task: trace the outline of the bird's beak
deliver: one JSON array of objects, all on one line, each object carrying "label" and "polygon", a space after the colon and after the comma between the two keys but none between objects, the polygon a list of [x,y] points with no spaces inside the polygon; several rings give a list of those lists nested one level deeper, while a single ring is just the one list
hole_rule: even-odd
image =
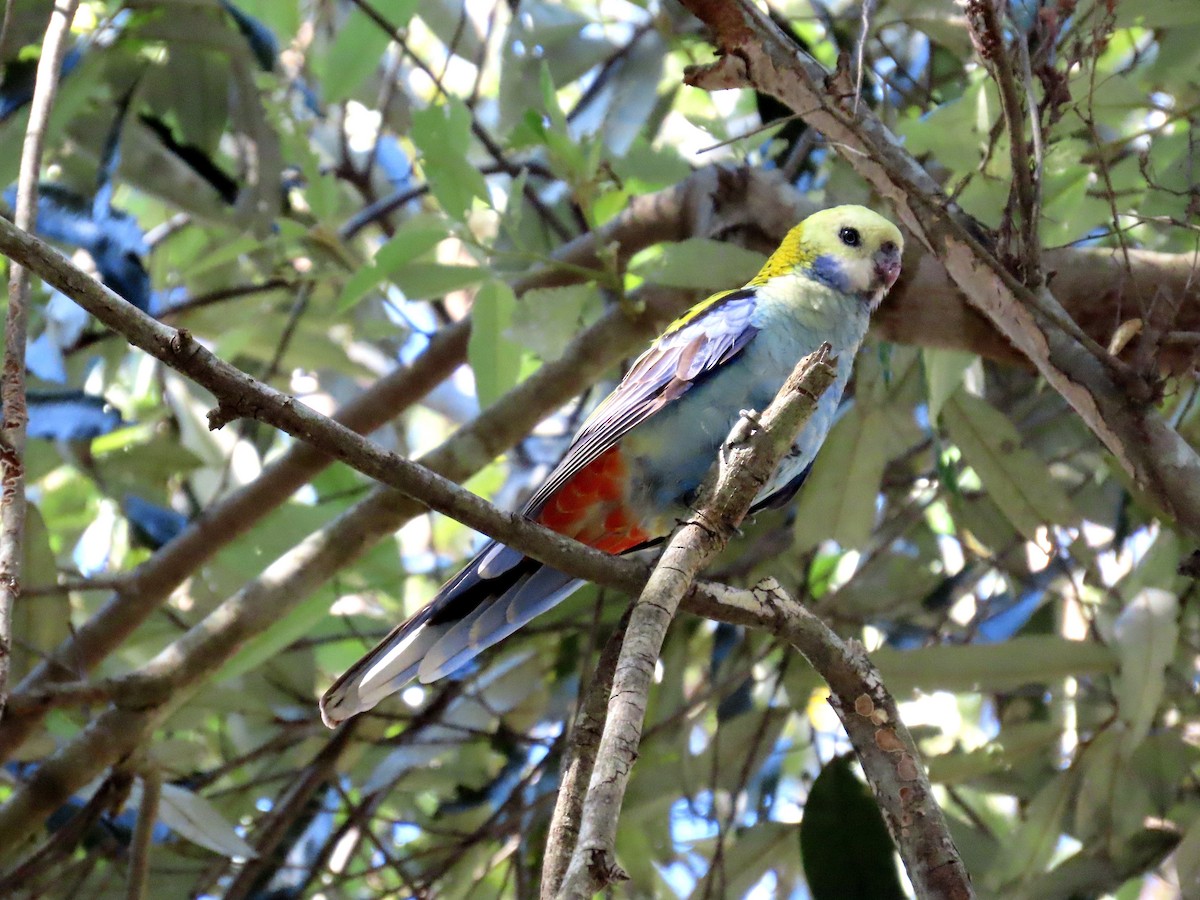
[{"label": "bird's beak", "polygon": [[877,251],[874,256],[874,263],[875,273],[880,282],[885,285],[885,289],[890,289],[895,283],[899,276],[901,269],[901,254],[899,247],[889,244]]}]

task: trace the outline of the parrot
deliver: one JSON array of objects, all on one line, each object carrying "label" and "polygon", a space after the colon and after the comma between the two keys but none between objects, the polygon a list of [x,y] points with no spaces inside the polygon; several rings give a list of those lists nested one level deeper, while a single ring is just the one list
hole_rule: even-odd
[{"label": "parrot", "polygon": [[[540,524],[610,554],[635,553],[662,541],[688,513],[689,505],[729,433],[747,409],[764,410],[799,360],[828,342],[842,365],[772,478],[758,492],[751,511],[786,503],[798,488],[831,427],[872,312],[899,278],[904,240],[897,226],[866,206],[844,205],[816,211],[790,230],[756,276],[741,288],[716,293],[695,305],[661,334],[582,424],[562,458],[524,507],[524,514]],[[416,678],[425,684],[451,674],[570,595],[584,582],[493,540],[441,588],[433,600],[399,626],[334,682],[319,703],[323,719],[329,727],[369,709]]]}]

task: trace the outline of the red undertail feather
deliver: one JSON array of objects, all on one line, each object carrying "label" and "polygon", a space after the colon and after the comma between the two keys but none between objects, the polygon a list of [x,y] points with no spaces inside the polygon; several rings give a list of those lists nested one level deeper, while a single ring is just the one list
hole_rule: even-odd
[{"label": "red undertail feather", "polygon": [[537,517],[538,522],[552,529],[610,554],[616,554],[649,541],[650,535],[641,528],[625,502],[625,489],[628,474],[619,446],[607,451],[583,468],[558,489],[542,508]]}]

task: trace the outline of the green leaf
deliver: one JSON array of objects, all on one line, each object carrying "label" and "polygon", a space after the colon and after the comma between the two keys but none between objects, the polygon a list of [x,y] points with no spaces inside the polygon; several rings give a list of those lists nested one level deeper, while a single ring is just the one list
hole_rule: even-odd
[{"label": "green leaf", "polygon": [[942,410],[942,420],[955,444],[961,449],[964,460],[974,469],[988,493],[1008,519],[1026,538],[1034,539],[1039,526],[1047,524],[1066,524],[1078,518],[1063,488],[1050,476],[1045,463],[1020,445],[1020,436],[1009,418],[984,401],[961,390],[948,400]]},{"label": "green leaf", "polygon": [[[768,872],[779,872],[801,868],[794,851],[797,827],[791,824],[759,820],[753,827],[739,830],[732,844],[725,847],[720,868],[710,872],[709,879],[716,877],[723,888],[722,895],[728,897],[746,897]],[[692,896],[698,897],[713,896],[709,891],[713,886],[701,882]]]},{"label": "green leaf", "polygon": [[448,232],[444,225],[419,220],[407,223],[396,231],[392,237],[379,248],[375,255],[374,264],[386,278],[399,269],[431,250],[447,237]]},{"label": "green leaf", "polygon": [[885,647],[870,654],[889,687],[896,694],[912,689],[992,692],[1015,688],[1032,683],[1045,683],[1067,677],[1106,674],[1117,670],[1117,658],[1113,652],[1099,643],[1069,640],[1051,635],[1032,635],[1012,639],[1001,644],[979,645],[939,645],[906,651]]},{"label": "green leaf", "polygon": [[186,46],[181,43],[171,47],[167,59],[165,77],[157,80],[159,84],[166,85],[173,94],[171,108],[177,118],[182,141],[208,151],[216,148],[229,117],[229,101],[226,87],[229,76],[230,63],[227,55],[200,48]]},{"label": "green leaf", "polygon": [[871,534],[876,516],[876,501],[889,450],[889,429],[886,415],[881,407],[856,405],[832,429],[803,487],[797,509],[795,534],[798,547],[812,547],[827,539],[835,540],[842,548],[857,548],[865,545]]},{"label": "green leaf", "polygon": [[651,191],[679,182],[690,173],[691,168],[676,149],[670,146],[656,147],[643,138],[637,138],[622,157],[613,161],[612,168],[626,188],[636,193]]},{"label": "green leaf", "polygon": [[766,259],[761,254],[727,243],[704,238],[691,238],[684,241],[665,244],[657,255],[633,265],[631,272],[655,283],[673,287],[715,290],[744,284],[756,275]]},{"label": "green leaf", "polygon": [[602,300],[599,290],[593,282],[559,287],[533,289],[525,293],[508,331],[512,339],[545,361],[557,359],[569,342],[579,331],[590,313],[600,308]]},{"label": "green leaf", "polygon": [[928,403],[928,417],[930,422],[936,422],[944,404],[958,389],[962,384],[967,369],[980,358],[975,354],[960,351],[937,348],[921,348],[926,383]]},{"label": "green leaf", "polygon": [[[432,249],[447,236],[448,232],[444,226],[421,220],[407,223],[396,231],[391,238],[377,250],[372,264],[356,269],[347,280],[335,304],[335,314],[341,315],[357,304],[365,295],[386,279],[394,276],[398,271]],[[426,277],[419,267],[414,267],[413,273],[409,273],[410,285],[419,290],[423,288],[422,280]],[[433,277],[433,281],[443,276],[448,283],[456,283],[450,274],[442,273]],[[410,294],[408,299],[419,299]]]},{"label": "green leaf", "polygon": [[[198,845],[232,858],[252,858],[257,855],[254,849],[235,831],[233,827],[211,803],[199,795],[175,784],[167,783],[162,785],[157,818],[181,836]],[[140,781],[131,793],[129,804],[133,809],[140,800]]]},{"label": "green leaf", "polygon": [[433,192],[445,212],[456,219],[463,220],[470,209],[473,198],[479,198],[486,203],[490,200],[486,182],[482,174],[466,157],[466,151],[471,142],[471,114],[460,100],[452,99],[442,105],[414,111],[412,115],[412,139],[420,150],[423,170]]},{"label": "green leaf", "polygon": [[[500,130],[506,132],[513,128],[531,108],[547,114],[561,134],[566,134],[565,121],[555,93],[555,85],[566,85],[609,57],[614,48],[610,42],[594,35],[587,17],[563,4],[525,0],[521,5],[521,15],[513,17],[503,43],[498,100]],[[532,87],[543,78],[542,71],[547,75],[540,83],[540,103]]]},{"label": "green leaf", "polygon": [[658,102],[658,88],[662,77],[664,60],[667,54],[663,38],[655,31],[650,31],[627,52],[612,82],[611,95],[601,125],[604,141],[613,155],[622,156],[644,129]]},{"label": "green leaf", "polygon": [[[50,535],[39,509],[36,505],[29,503],[26,507],[25,525],[23,545],[22,583],[27,586],[48,586],[57,583],[57,568],[55,556],[50,543]],[[22,601],[27,604],[32,602],[41,603],[45,601]]]},{"label": "green leaf", "polygon": [[792,713],[787,708],[754,709],[723,721],[703,752],[689,759],[687,766],[694,773],[699,774],[700,783],[696,786],[734,791],[740,788],[747,773],[751,776],[757,772],[775,749],[778,740]]},{"label": "green leaf", "polygon": [[[71,608],[68,594],[64,592],[32,597],[20,595],[14,603],[12,613],[13,655],[11,676],[14,682],[30,671],[43,656],[71,635]],[[57,568],[55,556],[50,541],[50,534],[38,506],[31,503],[26,507],[25,528],[22,550],[24,554],[22,580],[26,586],[46,587],[57,583]]]},{"label": "green leaf", "polygon": [[1129,766],[1145,788],[1149,801],[1159,810],[1169,809],[1175,801],[1178,785],[1189,777],[1189,772],[1200,763],[1200,748],[1189,742],[1191,735],[1186,735],[1184,729],[1161,729],[1154,732],[1144,739],[1130,758]]},{"label": "green leaf", "polygon": [[1175,852],[1174,856],[1182,897],[1200,896],[1200,816],[1197,816],[1186,831]]},{"label": "green leaf", "polygon": [[214,684],[252,672],[278,656],[288,647],[306,635],[329,614],[330,596],[327,591],[319,590],[303,601],[283,617],[248,641],[226,662],[212,678]]},{"label": "green leaf", "polygon": [[986,887],[998,892],[1043,870],[1052,857],[1062,832],[1076,777],[1071,769],[1056,775],[1042,788],[1025,811],[1024,821],[1001,843],[1000,851],[994,863],[983,875],[982,881]]},{"label": "green leaf", "polygon": [[445,46],[452,47],[455,53],[468,60],[475,60],[481,52],[481,39],[474,21],[461,0],[426,0],[419,4],[419,18]]},{"label": "green leaf", "polygon": [[504,282],[490,281],[482,287],[476,295],[472,309],[472,326],[468,349],[468,358],[475,376],[477,397],[482,408],[491,404],[516,384],[521,365],[521,349],[506,336],[516,305],[516,299],[511,289]]},{"label": "green leaf", "polygon": [[851,754],[833,758],[824,768],[809,791],[799,831],[800,845],[805,875],[813,900],[844,900],[851,898],[899,899],[906,897],[895,865],[893,844],[871,790],[853,773]]},{"label": "green leaf", "polygon": [[1174,656],[1179,634],[1178,619],[1179,605],[1175,594],[1156,588],[1145,588],[1127,605],[1112,626],[1112,636],[1119,662],[1119,672],[1115,686],[1118,714],[1128,729],[1123,744],[1123,755],[1129,755],[1147,734],[1156,716],[1165,686],[1165,671]]},{"label": "green leaf", "polygon": [[[347,17],[339,29],[333,44],[325,55],[320,84],[326,102],[335,103],[345,100],[381,63],[383,54],[392,37],[377,23],[359,9],[351,8]],[[388,22],[401,29],[407,24],[418,4],[416,0],[391,0],[384,8]]]},{"label": "green leaf", "polygon": [[1120,735],[1112,728],[1097,733],[1088,744],[1076,762],[1079,773],[1079,789],[1074,812],[1074,835],[1082,842],[1086,843],[1104,836],[1111,827],[1118,779],[1126,777],[1121,765]]},{"label": "green leaf", "polygon": [[368,265],[354,271],[346,281],[334,305],[335,312],[339,316],[347,312],[355,306],[382,281],[383,276],[380,270],[374,265]]},{"label": "green leaf", "polygon": [[1004,771],[1031,755],[1049,750],[1060,738],[1062,730],[1058,723],[1034,721],[1005,726],[996,739],[983,746],[967,752],[958,751],[927,758],[930,781],[942,784],[960,784],[994,772]]},{"label": "green leaf", "polygon": [[413,263],[394,273],[392,279],[409,300],[417,300],[441,297],[448,293],[464,289],[480,282],[489,276],[489,269],[477,266],[447,265],[431,263]]}]

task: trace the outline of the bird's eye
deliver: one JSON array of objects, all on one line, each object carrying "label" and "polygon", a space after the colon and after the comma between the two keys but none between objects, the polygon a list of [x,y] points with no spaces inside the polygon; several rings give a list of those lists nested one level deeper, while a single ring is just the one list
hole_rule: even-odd
[{"label": "bird's eye", "polygon": [[850,227],[842,227],[839,232],[839,238],[846,246],[853,247],[858,247],[861,243],[861,237],[860,233],[857,229]]}]

